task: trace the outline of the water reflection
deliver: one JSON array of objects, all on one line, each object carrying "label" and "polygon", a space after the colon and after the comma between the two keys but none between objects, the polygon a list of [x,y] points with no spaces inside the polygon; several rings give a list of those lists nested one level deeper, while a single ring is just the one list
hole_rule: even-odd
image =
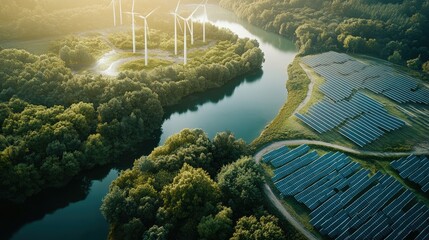
[{"label": "water reflection", "polygon": [[248,141],[254,139],[264,127],[276,114],[286,98],[285,82],[287,78],[286,67],[293,59],[296,52],[293,43],[277,35],[269,33],[238,20],[232,13],[214,5],[209,8],[209,20],[219,26],[229,28],[241,37],[255,38],[261,43],[261,47],[265,54],[266,61],[263,65],[264,72],[260,71],[250,76],[239,78],[218,89],[214,89],[208,92],[191,96],[172,108],[167,109],[162,133],[156,134],[158,139],[144,144],[130,155],[124,156],[124,160],[119,163],[87,172],[77,177],[64,188],[47,190],[20,205],[0,203],[0,239],[106,239],[108,227],[99,210],[101,200],[105,195],[112,180],[116,178],[119,170],[130,168],[134,159],[149,152],[168,137],[186,127],[197,128],[203,128],[212,137],[217,131],[230,130],[234,131],[237,137],[241,137]]},{"label": "water reflection", "polygon": [[[75,207],[82,216],[80,221],[87,222],[89,225],[94,224],[84,216],[89,213],[98,220],[98,226],[107,235],[107,224],[98,209],[102,198],[106,193],[111,181],[116,178],[120,170],[124,170],[129,168],[137,157],[149,154],[158,144],[161,131],[159,131],[156,139],[143,142],[140,147],[133,150],[126,154],[116,163],[96,168],[81,174],[76,177],[66,186],[61,188],[47,189],[36,195],[26,200],[24,203],[20,204],[5,202],[0,202],[0,239],[18,239],[29,239],[27,235],[21,234],[13,235],[19,230],[28,223],[35,222],[39,220],[56,222],[56,211],[59,209],[71,208]],[[65,233],[64,229],[56,230],[52,225],[49,228],[50,233],[43,233],[39,236],[43,239],[58,239],[59,236],[63,239],[76,239],[77,236],[72,234],[62,237]],[[91,201],[96,203],[96,207],[86,206],[79,207],[75,205],[84,203],[86,201]],[[69,223],[73,225],[73,221],[64,218],[62,226]],[[100,235],[96,231],[93,235],[88,235],[93,238]],[[106,239],[105,234],[99,239]],[[34,235],[31,239],[39,239]],[[97,192],[93,188],[99,188]],[[68,231],[74,231],[71,227]],[[40,231],[47,231],[47,228]],[[32,228],[37,228],[37,225]],[[89,210],[88,212],[83,209]]]},{"label": "water reflection", "polygon": [[215,104],[227,97],[231,97],[234,93],[235,89],[239,86],[244,83],[251,83],[260,80],[264,72],[261,69],[249,75],[240,77],[229,82],[223,86],[219,88],[212,89],[206,92],[194,94],[183,99],[180,103],[170,107],[166,108],[164,118],[166,120],[170,119],[171,115],[176,113],[179,114],[185,113],[189,111],[194,112],[198,111],[199,107],[207,103],[211,103]]}]

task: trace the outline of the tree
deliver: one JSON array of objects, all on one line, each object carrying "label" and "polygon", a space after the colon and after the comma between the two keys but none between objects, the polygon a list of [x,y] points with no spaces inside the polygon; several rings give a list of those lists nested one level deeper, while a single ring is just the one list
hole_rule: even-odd
[{"label": "tree", "polygon": [[251,157],[243,157],[237,161],[228,165],[224,166],[218,175],[218,183],[224,197],[224,201],[228,203],[232,208],[235,214],[238,215],[249,213],[258,206],[262,204],[263,195],[260,188],[263,182],[263,178],[259,166],[255,163]]},{"label": "tree", "polygon": [[423,71],[429,74],[429,61],[428,61],[424,63],[422,67]]},{"label": "tree", "polygon": [[143,240],[167,240],[168,234],[168,229],[166,228],[167,227],[154,225],[148,229],[144,234],[143,236]]},{"label": "tree", "polygon": [[401,64],[402,62],[402,57],[400,53],[398,52],[400,51],[394,51],[393,54],[388,57],[388,61],[389,61],[396,64]]},{"label": "tree", "polygon": [[197,169],[185,163],[178,175],[174,179],[172,183],[164,187],[161,193],[162,198],[164,203],[163,208],[166,211],[167,215],[177,220],[190,218],[194,215],[204,215],[208,208],[216,205],[220,196],[220,190],[217,184],[209,176],[204,170],[199,168]]},{"label": "tree", "polygon": [[167,139],[165,144],[153,150],[149,157],[149,158],[154,159],[157,165],[166,170],[175,171],[179,170],[183,166],[184,162],[196,168],[200,167],[209,170],[213,160],[212,151],[213,145],[205,132],[200,129],[184,129],[179,133],[171,136]]},{"label": "tree", "polygon": [[422,63],[420,59],[420,55],[419,57],[412,59],[407,60],[407,66],[412,69],[415,70],[421,70],[422,68]]},{"label": "tree", "polygon": [[350,50],[354,53],[357,52],[362,51],[365,45],[365,41],[362,37],[358,37],[350,35],[348,35],[344,40],[344,47],[345,49]]},{"label": "tree", "polygon": [[241,139],[237,140],[231,132],[227,131],[228,132],[223,132],[217,133],[213,139],[213,143],[214,147],[213,152],[214,161],[213,163],[216,170],[220,169],[220,167],[238,159],[240,157],[248,154],[249,150],[247,144]]},{"label": "tree", "polygon": [[109,191],[109,192],[103,199],[102,205],[101,205],[100,209],[103,215],[108,222],[112,224],[117,224],[123,222],[124,222],[124,215],[126,212],[125,196],[125,192],[118,187],[117,186],[113,186]]},{"label": "tree", "polygon": [[203,217],[197,227],[199,235],[202,239],[209,240],[219,240],[228,239],[232,234],[232,227],[233,223],[231,219],[232,217],[232,212],[231,208],[223,207],[223,209],[213,217],[213,215]]},{"label": "tree", "polygon": [[267,216],[263,216],[258,219],[255,216],[243,217],[238,220],[234,230],[233,236],[232,236],[231,240],[278,240],[287,239],[283,231],[278,225],[278,219],[271,215]]}]

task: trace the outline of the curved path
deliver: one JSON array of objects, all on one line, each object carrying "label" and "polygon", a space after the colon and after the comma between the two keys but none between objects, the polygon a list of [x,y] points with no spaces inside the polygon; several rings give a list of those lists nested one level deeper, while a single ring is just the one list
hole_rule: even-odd
[{"label": "curved path", "polygon": [[[285,145],[288,146],[301,145],[303,144],[320,146],[332,148],[344,152],[362,156],[383,157],[398,157],[407,156],[411,154],[422,155],[429,155],[429,151],[425,150],[406,152],[380,152],[366,151],[358,150],[330,143],[319,141],[302,139],[300,140],[287,140],[275,142],[265,147],[256,153],[254,156],[256,162],[259,163],[262,158],[263,154],[269,151],[280,147]],[[303,224],[298,221],[290,214],[277,197],[273,192],[270,186],[266,183],[263,184],[263,190],[265,194],[280,213],[299,231],[310,240],[314,240],[319,239],[305,228]]]},{"label": "curved path", "polygon": [[307,103],[310,101],[315,83],[314,75],[310,74],[310,69],[309,69],[302,64],[304,63],[300,63],[301,68],[305,71],[307,75],[310,80],[310,83],[309,83],[306,97],[299,105],[295,110],[291,116],[293,116],[300,111],[303,107],[307,105]]},{"label": "curved path", "polygon": [[321,141],[302,139],[296,140],[286,140],[275,142],[266,147],[258,152],[255,156],[256,159],[259,153],[261,159],[262,155],[270,150],[286,145],[287,146],[293,146],[305,144],[310,145],[321,146],[330,148],[344,152],[360,156],[373,157],[399,157],[408,156],[412,154],[419,155],[429,155],[429,149],[422,149],[413,151],[405,152],[385,152],[369,151],[359,150],[339,145]]}]

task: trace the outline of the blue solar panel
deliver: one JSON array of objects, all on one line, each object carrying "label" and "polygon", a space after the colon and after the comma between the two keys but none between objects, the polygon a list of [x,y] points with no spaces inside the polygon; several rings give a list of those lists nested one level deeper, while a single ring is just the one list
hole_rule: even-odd
[{"label": "blue solar panel", "polygon": [[271,163],[275,168],[277,168],[288,162],[293,160],[303,155],[308,152],[309,148],[307,144],[306,146],[305,144],[291,150],[284,155],[283,156],[282,158],[272,160]]},{"label": "blue solar panel", "polygon": [[360,89],[367,89],[375,93],[383,95],[399,103],[418,103],[429,104],[429,89],[420,84],[418,80],[388,66],[364,63],[359,61],[347,55],[334,52],[328,52],[317,55],[307,56],[302,59],[303,62],[313,68],[314,71],[326,80],[318,89],[327,97],[324,100],[312,106],[307,113],[303,114],[296,113],[296,117],[318,133],[322,133],[333,130],[346,122],[346,127],[336,130],[342,135],[361,147],[366,145],[375,141],[383,135],[404,126],[404,121],[388,114],[383,105],[359,92]]},{"label": "blue solar panel", "polygon": [[421,156],[410,155],[410,156],[399,159],[392,162],[391,165],[394,169],[398,171],[400,176],[405,179],[407,179],[419,185],[423,192],[428,192],[429,188],[429,161],[427,157]]},{"label": "blue solar panel", "polygon": [[290,150],[285,146],[281,146],[283,147],[278,148],[267,153],[262,156],[262,158],[264,162],[268,162],[275,158],[276,157]]},{"label": "blue solar panel", "polygon": [[[410,209],[405,212],[405,206],[415,199],[412,192],[406,189],[393,177],[377,172],[370,177],[369,170],[362,169],[358,163],[352,162],[348,156],[338,152],[334,153],[330,152],[320,157],[313,151],[306,154],[301,151],[308,152],[308,146],[304,145],[291,150],[281,157],[292,159],[287,163],[275,169],[274,183],[278,190],[285,196],[292,196],[299,202],[307,206],[310,211],[310,223],[322,233],[332,238],[341,239],[361,239],[367,237],[374,239],[383,239],[387,237],[406,237],[411,231],[419,234],[424,231],[424,227],[429,223],[429,208],[425,205],[418,202]],[[404,171],[419,170],[428,161],[414,156],[410,156],[401,160],[393,161],[392,165],[396,168],[402,167]]]},{"label": "blue solar panel", "polygon": [[423,231],[421,231],[419,235],[414,239],[416,240],[425,240],[429,239],[429,225],[426,225],[426,226]]}]

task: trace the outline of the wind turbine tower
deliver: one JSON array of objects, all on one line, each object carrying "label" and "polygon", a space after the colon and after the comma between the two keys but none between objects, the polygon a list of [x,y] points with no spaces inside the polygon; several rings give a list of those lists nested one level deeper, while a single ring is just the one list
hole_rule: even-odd
[{"label": "wind turbine tower", "polygon": [[148,64],[148,47],[147,49],[148,38],[149,30],[147,22],[147,18],[157,10],[158,9],[155,9],[150,12],[150,13],[145,16],[140,16],[142,15],[138,16],[144,20],[144,31],[145,49],[145,66],[149,65]]},{"label": "wind turbine tower", "polygon": [[132,3],[132,8],[131,12],[124,12],[131,15],[132,19],[132,35],[133,49],[133,53],[137,52],[136,51],[136,47],[135,34],[135,14],[139,14],[135,12],[134,11],[135,1],[133,0]]},{"label": "wind turbine tower", "polygon": [[[191,27],[192,23],[192,18],[195,13],[199,8],[201,6],[197,6],[197,8],[186,18],[183,17],[177,14],[177,17],[181,18],[184,22],[184,65],[188,64],[187,63],[187,28],[190,32],[191,38],[191,43],[193,43],[193,27]],[[191,24],[189,23],[190,21],[191,23]]]},{"label": "wind turbine tower", "polygon": [[178,50],[177,43],[177,26],[178,22],[180,25],[180,21],[178,19],[179,14],[178,13],[180,2],[180,0],[179,0],[176,7],[175,11],[172,13],[174,16],[174,24],[175,40],[174,38],[175,46],[175,55],[177,55],[177,48]]},{"label": "wind turbine tower", "polygon": [[122,26],[123,22],[122,9],[122,0],[119,0],[119,5],[120,19],[120,23]]},{"label": "wind turbine tower", "polygon": [[116,11],[115,4],[116,6],[115,1],[116,0],[112,0],[109,5],[109,6],[112,5],[113,13],[113,21],[115,27],[116,25]]},{"label": "wind turbine tower", "polygon": [[204,4],[202,5],[203,9],[203,23],[202,21],[203,27],[203,42],[206,42],[206,26],[205,26],[208,19],[207,12],[207,5],[206,7],[208,0],[205,0]]}]

